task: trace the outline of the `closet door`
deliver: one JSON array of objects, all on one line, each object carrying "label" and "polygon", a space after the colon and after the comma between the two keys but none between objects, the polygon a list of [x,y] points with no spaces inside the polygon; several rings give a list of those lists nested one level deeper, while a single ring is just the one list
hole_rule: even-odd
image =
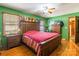
[{"label": "closet door", "polygon": [[76,18],[76,29],[75,40],[76,43],[79,43],[79,17],[77,15]]}]

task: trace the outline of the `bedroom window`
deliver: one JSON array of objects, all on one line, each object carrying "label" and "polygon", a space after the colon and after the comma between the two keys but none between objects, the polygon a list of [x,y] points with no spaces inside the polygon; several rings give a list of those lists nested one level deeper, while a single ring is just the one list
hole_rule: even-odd
[{"label": "bedroom window", "polygon": [[19,16],[6,13],[3,13],[3,34],[6,35],[10,35],[19,34],[20,30],[19,25]]},{"label": "bedroom window", "polygon": [[40,31],[43,32],[44,32],[45,28],[44,30],[44,21],[41,20],[40,23]]}]

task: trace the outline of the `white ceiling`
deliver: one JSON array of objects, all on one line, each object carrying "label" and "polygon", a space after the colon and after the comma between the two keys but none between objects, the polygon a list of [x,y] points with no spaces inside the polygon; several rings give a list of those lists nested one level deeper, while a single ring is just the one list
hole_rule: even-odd
[{"label": "white ceiling", "polygon": [[[0,3],[0,5],[4,6],[18,10],[20,10],[25,12],[30,13],[44,17],[48,17],[62,15],[64,14],[78,12],[79,10],[79,3]],[[55,11],[51,14],[46,14],[48,13],[44,14],[43,12],[43,8],[46,6],[51,7],[51,8],[55,8]]]}]

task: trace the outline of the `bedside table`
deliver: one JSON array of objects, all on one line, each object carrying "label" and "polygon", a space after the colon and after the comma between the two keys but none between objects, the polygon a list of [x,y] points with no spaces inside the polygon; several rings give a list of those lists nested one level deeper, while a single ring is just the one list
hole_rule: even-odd
[{"label": "bedside table", "polygon": [[21,35],[8,35],[6,36],[7,42],[7,47],[8,49],[13,47],[18,46],[21,44]]}]

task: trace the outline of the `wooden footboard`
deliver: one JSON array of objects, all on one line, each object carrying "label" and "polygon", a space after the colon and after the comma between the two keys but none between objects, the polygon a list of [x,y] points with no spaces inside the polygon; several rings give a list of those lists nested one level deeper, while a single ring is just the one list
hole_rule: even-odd
[{"label": "wooden footboard", "polygon": [[[37,56],[47,56],[51,54],[61,43],[61,37],[59,36],[56,37],[44,43],[40,43],[38,47],[38,50],[36,52],[36,48],[33,48],[29,45],[31,44],[28,45],[27,43],[27,39],[28,40],[30,39],[23,37],[22,41],[24,42],[22,43],[26,43],[25,44],[34,50],[35,50],[35,51],[37,54]],[[29,43],[31,41],[28,42]],[[31,45],[33,45],[32,43]]]},{"label": "wooden footboard", "polygon": [[61,37],[59,36],[45,43],[40,45],[42,47],[39,48],[40,50],[38,54],[36,55],[41,56],[47,56],[51,54],[61,43]]}]

